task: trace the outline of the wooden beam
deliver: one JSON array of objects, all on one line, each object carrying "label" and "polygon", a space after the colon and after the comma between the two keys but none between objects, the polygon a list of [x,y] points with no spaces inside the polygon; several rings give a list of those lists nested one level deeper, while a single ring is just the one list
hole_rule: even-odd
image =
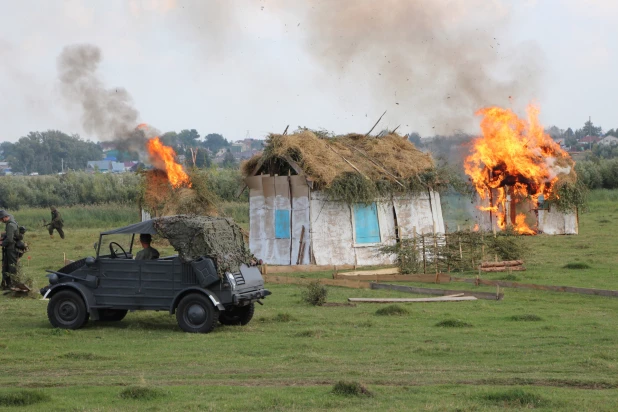
[{"label": "wooden beam", "polygon": [[364,177],[369,180],[371,180],[364,174],[355,166],[342,155],[336,151],[328,144],[327,145],[329,148],[331,150],[336,154],[338,155],[348,164],[355,170]]},{"label": "wooden beam", "polygon": [[373,126],[365,135],[366,138],[374,129],[378,124],[382,118],[386,113],[388,111],[385,111],[376,122]]},{"label": "wooden beam", "polygon": [[442,296],[444,297],[428,298],[348,298],[348,302],[355,302],[378,303],[400,303],[423,302],[445,302],[462,301],[466,301],[477,300],[477,298],[473,296],[466,296],[454,297]]},{"label": "wooden beam", "polygon": [[[370,282],[408,282],[431,283],[436,283],[436,275],[408,275],[386,274],[362,274],[362,272],[347,272],[356,274],[350,275],[346,273],[338,273],[335,277],[335,279],[355,279]],[[448,274],[440,273],[437,278],[437,283],[449,283],[451,278]]]},{"label": "wooden beam", "polygon": [[480,285],[497,286],[511,288],[536,290],[572,293],[601,296],[614,297],[618,298],[618,290],[609,290],[586,288],[563,286],[544,285],[532,284],[524,284],[516,282],[504,281],[495,281],[491,280],[459,278],[451,277],[451,280],[457,282],[462,282]]},{"label": "wooden beam", "polygon": [[298,175],[302,175],[305,173],[304,172],[300,166],[293,160],[287,155],[283,155],[282,157],[292,168]]},{"label": "wooden beam", "polygon": [[481,265],[482,268],[489,267],[493,267],[514,266],[520,266],[524,264],[524,260],[515,260],[511,261],[507,261],[489,262],[482,262]]},{"label": "wooden beam", "polygon": [[472,296],[479,299],[494,300],[502,300],[504,296],[503,292],[497,296],[495,293],[470,291],[452,290],[438,289],[414,287],[396,285],[375,283],[370,283],[371,289],[383,289],[394,290],[408,293],[412,293],[436,295],[443,295],[441,296],[463,293],[467,296]]},{"label": "wooden beam", "polygon": [[[335,268],[334,265],[289,265],[285,266],[268,266],[268,273],[272,274],[279,273],[292,273],[313,272],[334,271]],[[337,268],[339,270],[350,270],[354,269],[354,265],[338,265]]]}]

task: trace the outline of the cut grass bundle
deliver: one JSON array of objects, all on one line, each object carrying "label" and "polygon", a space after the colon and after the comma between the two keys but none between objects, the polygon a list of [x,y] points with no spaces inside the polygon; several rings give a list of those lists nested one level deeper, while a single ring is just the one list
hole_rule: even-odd
[{"label": "cut grass bundle", "polygon": [[339,381],[333,386],[332,393],[337,395],[350,397],[354,396],[358,397],[363,396],[372,397],[373,395],[366,387],[361,384],[357,382]]},{"label": "cut grass bundle", "polygon": [[510,320],[515,321],[542,321],[543,319],[537,315],[535,314],[521,314],[519,315],[514,315],[509,318]]},{"label": "cut grass bundle", "polygon": [[539,407],[549,406],[550,402],[539,395],[520,388],[511,389],[489,393],[482,396],[483,399],[504,407],[534,408]]},{"label": "cut grass bundle", "polygon": [[121,399],[136,400],[152,400],[161,397],[165,395],[163,391],[157,388],[153,388],[142,386],[130,386],[121,391],[119,395]]},{"label": "cut grass bundle", "polygon": [[463,321],[454,319],[448,319],[437,323],[435,326],[439,327],[452,328],[459,328],[472,327],[473,325]]},{"label": "cut grass bundle", "polygon": [[383,316],[400,316],[408,314],[409,312],[407,309],[398,305],[391,305],[378,309],[375,313],[376,315]]},{"label": "cut grass bundle", "polygon": [[577,262],[573,262],[575,263],[568,263],[562,267],[565,269],[574,269],[576,270],[589,269],[592,267],[591,266],[585,263]]},{"label": "cut grass bundle", "polygon": [[17,406],[26,406],[50,400],[49,395],[38,391],[28,390],[22,390],[13,392],[0,393],[0,405],[8,407]]}]

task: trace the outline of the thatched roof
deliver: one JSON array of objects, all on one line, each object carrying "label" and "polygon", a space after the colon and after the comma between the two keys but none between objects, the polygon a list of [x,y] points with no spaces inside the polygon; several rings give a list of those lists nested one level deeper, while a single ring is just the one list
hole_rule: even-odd
[{"label": "thatched roof", "polygon": [[353,134],[331,138],[322,138],[310,131],[307,130],[288,135],[271,134],[268,138],[265,150],[242,164],[241,169],[244,177],[271,172],[285,175],[291,166],[293,174],[304,174],[318,186],[329,187],[336,178],[346,173],[352,173],[362,175],[375,182],[381,180],[406,180],[434,167],[434,163],[430,155],[422,152],[404,137],[393,133],[378,137]]}]

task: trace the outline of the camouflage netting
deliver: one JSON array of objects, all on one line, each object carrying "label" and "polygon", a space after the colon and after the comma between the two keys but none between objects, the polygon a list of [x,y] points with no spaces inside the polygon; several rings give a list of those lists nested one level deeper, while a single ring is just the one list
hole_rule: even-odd
[{"label": "camouflage netting", "polygon": [[159,235],[167,239],[178,253],[180,258],[186,262],[190,261],[200,256],[209,256],[215,259],[220,277],[226,272],[238,272],[241,264],[248,264],[253,258],[244,241],[240,227],[230,219],[218,217],[202,216],[176,215],[178,216],[163,217],[155,219],[155,227]]}]

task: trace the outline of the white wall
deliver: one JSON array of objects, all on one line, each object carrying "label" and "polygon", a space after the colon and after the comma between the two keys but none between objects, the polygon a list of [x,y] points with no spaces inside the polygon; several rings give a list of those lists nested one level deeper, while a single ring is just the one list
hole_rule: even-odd
[{"label": "white wall", "polygon": [[576,213],[562,213],[556,210],[548,211],[550,210],[538,210],[538,229],[545,234],[554,235],[561,235],[578,234],[578,225]]}]

